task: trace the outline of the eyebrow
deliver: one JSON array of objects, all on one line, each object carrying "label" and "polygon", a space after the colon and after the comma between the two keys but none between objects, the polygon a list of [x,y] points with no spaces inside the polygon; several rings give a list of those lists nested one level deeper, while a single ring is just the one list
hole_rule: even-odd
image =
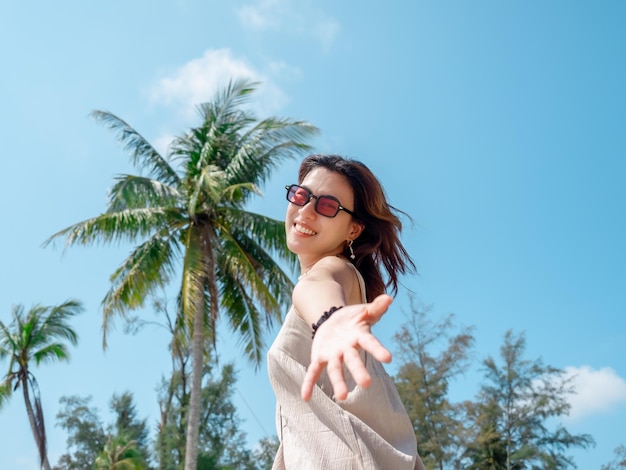
[{"label": "eyebrow", "polygon": [[314,193],[310,188],[310,187],[300,184],[299,185],[300,187],[305,189],[311,194],[317,197],[329,197],[339,200],[337,197],[331,194],[314,194]]}]

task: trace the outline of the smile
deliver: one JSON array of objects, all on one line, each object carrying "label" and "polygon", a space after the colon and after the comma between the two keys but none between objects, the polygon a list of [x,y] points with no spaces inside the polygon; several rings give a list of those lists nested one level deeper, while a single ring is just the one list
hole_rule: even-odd
[{"label": "smile", "polygon": [[314,231],[306,228],[298,224],[294,224],[294,228],[297,232],[302,233],[308,235],[315,235],[318,233]]}]

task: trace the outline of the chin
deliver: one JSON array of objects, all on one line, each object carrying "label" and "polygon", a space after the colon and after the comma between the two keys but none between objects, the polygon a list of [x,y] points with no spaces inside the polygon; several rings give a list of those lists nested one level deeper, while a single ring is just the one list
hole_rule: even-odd
[{"label": "chin", "polygon": [[298,254],[299,250],[298,247],[298,243],[295,243],[291,241],[288,239],[286,244],[289,251],[290,251],[295,254]]}]

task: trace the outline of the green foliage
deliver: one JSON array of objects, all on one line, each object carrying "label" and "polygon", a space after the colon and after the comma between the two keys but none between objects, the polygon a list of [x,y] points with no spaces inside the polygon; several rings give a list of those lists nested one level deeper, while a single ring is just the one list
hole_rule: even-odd
[{"label": "green foliage", "polygon": [[565,398],[572,392],[570,380],[564,378],[561,370],[543,364],[541,360],[528,360],[523,357],[525,350],[525,338],[523,334],[515,336],[510,330],[505,336],[500,352],[502,364],[498,364],[491,356],[483,361],[486,382],[482,386],[475,403],[468,403],[466,407],[468,419],[475,431],[468,446],[467,458],[472,463],[466,468],[475,469],[523,469],[527,468],[560,469],[574,466],[572,459],[564,453],[570,447],[587,447],[595,443],[589,435],[571,435],[560,423],[553,429],[547,426],[556,419],[568,414],[570,406]]},{"label": "green foliage", "polygon": [[130,439],[126,432],[115,436],[109,435],[104,448],[98,455],[96,459],[94,468],[97,470],[143,470],[149,467],[144,462],[135,440]]},{"label": "green foliage", "polygon": [[[221,368],[220,376],[215,377],[209,367],[205,367],[202,393],[199,443],[198,468],[225,469],[233,468],[240,469],[254,468],[251,452],[245,449],[245,434],[239,429],[240,423],[237,413],[232,401],[236,380],[233,366],[229,364]],[[156,442],[156,451],[160,469],[171,470],[183,468],[185,449],[184,433],[179,433],[186,428],[186,405],[189,399],[189,382],[181,371],[176,370],[169,381],[163,381],[159,390],[160,406],[162,419],[160,424]]]},{"label": "green foliage", "polygon": [[83,398],[75,396],[61,397],[60,402],[65,406],[57,415],[57,425],[68,433],[68,452],[61,456],[55,470],[114,469],[148,469],[150,459],[148,441],[148,429],[146,420],[138,419],[132,393],[126,391],[120,395],[113,395],[109,406],[116,419],[105,429],[98,415],[98,410],[89,406],[92,397]]},{"label": "green foliage", "polygon": [[47,456],[47,440],[40,394],[37,382],[30,368],[32,364],[38,365],[45,362],[69,361],[69,353],[66,341],[73,345],[77,343],[77,335],[68,322],[72,317],[82,312],[83,308],[79,301],[69,300],[58,306],[46,306],[36,305],[26,312],[22,305],[15,306],[12,310],[12,320],[9,326],[0,321],[0,359],[9,358],[8,371],[0,384],[0,407],[7,402],[13,392],[21,387],[27,414],[40,457],[42,467],[47,470],[50,468]]},{"label": "green foliage", "polygon": [[[595,443],[590,435],[573,435],[558,422],[558,418],[567,415],[570,407],[566,398],[572,391],[571,379],[564,378],[562,370],[542,364],[541,360],[524,359],[525,339],[523,334],[516,336],[509,331],[500,350],[501,365],[490,356],[483,361],[485,377],[476,399],[454,404],[448,399],[449,383],[469,366],[469,353],[474,340],[469,328],[462,329],[457,333],[451,315],[438,322],[431,321],[427,311],[417,309],[412,305],[412,315],[395,336],[400,364],[395,380],[400,395],[414,426],[418,443],[418,450],[427,469],[443,468],[486,470],[562,469],[574,466],[572,459],[566,455],[567,449],[575,447],[587,448]],[[611,463],[605,470],[615,470],[620,463]]]},{"label": "green foliage", "polygon": [[148,461],[149,457],[148,427],[146,418],[142,420],[137,417],[137,413],[132,394],[128,391],[119,395],[115,394],[112,398],[109,406],[116,416],[116,420],[113,430],[110,435],[120,436],[124,438],[116,444],[119,445],[126,445],[132,442],[137,455],[133,454],[133,458],[138,458],[142,461]]},{"label": "green foliage", "polygon": [[426,468],[442,468],[453,463],[461,450],[461,440],[464,430],[464,424],[459,412],[459,406],[451,403],[448,397],[449,383],[460,373],[464,371],[469,362],[469,354],[474,341],[470,328],[463,328],[457,334],[452,315],[438,322],[433,322],[429,317],[427,310],[416,308],[411,298],[411,315],[394,338],[398,349],[396,356],[400,364],[399,370],[395,378],[396,387],[412,422],[418,443],[418,450]]},{"label": "green foliage", "polygon": [[261,470],[272,470],[273,462],[279,447],[279,441],[277,437],[273,437],[269,438],[267,437],[260,440],[258,447],[253,450],[253,460],[256,464],[256,469]]},{"label": "green foliage", "polygon": [[98,414],[98,410],[89,406],[92,397],[81,398],[77,396],[60,397],[60,404],[64,406],[57,414],[57,426],[61,427],[68,434],[67,445],[67,453],[61,456],[55,469],[62,470],[79,470],[92,468],[98,454],[103,450],[107,440],[107,436]]}]

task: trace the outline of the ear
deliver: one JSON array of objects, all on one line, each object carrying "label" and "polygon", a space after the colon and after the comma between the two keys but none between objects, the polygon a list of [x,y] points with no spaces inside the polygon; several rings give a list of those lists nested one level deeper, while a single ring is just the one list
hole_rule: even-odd
[{"label": "ear", "polygon": [[354,240],[360,236],[363,231],[365,227],[364,224],[353,222],[350,227],[349,236],[351,240]]}]

